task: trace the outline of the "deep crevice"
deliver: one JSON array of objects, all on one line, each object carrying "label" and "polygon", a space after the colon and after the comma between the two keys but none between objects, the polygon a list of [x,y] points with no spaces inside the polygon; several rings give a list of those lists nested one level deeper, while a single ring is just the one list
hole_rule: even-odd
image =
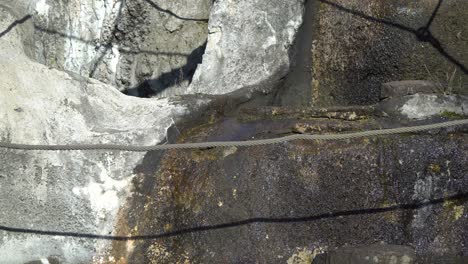
[{"label": "deep crevice", "polygon": [[138,85],[124,90],[123,93],[127,95],[147,98],[151,97],[156,96],[161,93],[165,90],[184,81],[188,80],[189,84],[192,82],[192,79],[198,64],[202,64],[202,58],[206,48],[207,40],[202,45],[193,50],[187,57],[187,63],[181,67],[173,69],[170,71],[162,74],[156,78],[146,80],[142,82]]},{"label": "deep crevice", "polygon": [[284,79],[283,83],[274,96],[273,105],[286,106],[309,106],[312,102],[312,90],[311,86],[312,78],[312,73],[311,69],[312,65],[312,54],[313,26],[315,5],[316,1],[310,0],[306,0],[302,24],[299,29],[292,47],[289,52],[290,62],[291,64],[289,72]]}]

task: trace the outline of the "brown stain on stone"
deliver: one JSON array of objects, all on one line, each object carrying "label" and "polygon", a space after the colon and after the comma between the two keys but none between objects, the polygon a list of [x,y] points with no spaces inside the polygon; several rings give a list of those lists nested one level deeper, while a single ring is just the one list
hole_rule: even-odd
[{"label": "brown stain on stone", "polygon": [[[128,243],[132,243],[132,241],[122,241],[112,240],[110,249],[108,256],[105,257],[108,261],[104,263],[128,264],[128,259],[129,250]],[[132,236],[131,228],[129,226],[126,215],[128,214],[128,208],[123,207],[119,209],[117,216],[117,223],[114,229],[117,236]]]},{"label": "brown stain on stone", "polygon": [[[216,154],[221,155],[218,150],[199,150],[194,152],[190,150],[169,150],[162,159],[159,168],[154,175],[146,175],[142,177],[156,177],[156,182],[152,190],[140,201],[140,205],[135,204],[138,200],[129,199],[126,206],[120,210],[116,231],[121,235],[130,236],[167,233],[180,228],[184,225],[185,221],[200,212],[206,197],[211,197],[213,187],[203,173],[203,168],[209,168],[206,163],[212,162]],[[129,263],[142,261],[152,263],[177,263],[186,264],[190,262],[178,238],[174,237],[163,240],[159,239],[146,241],[133,241],[129,242],[113,241],[111,255],[122,263]],[[193,166],[200,166],[196,173],[192,173]],[[134,251],[129,251],[129,243],[133,243]],[[142,194],[134,191],[133,195],[141,198]],[[137,219],[132,223],[127,220],[133,218]]]},{"label": "brown stain on stone", "polygon": [[[199,171],[196,174],[191,172],[191,166],[197,166],[196,163],[209,162],[217,159],[221,155],[219,149],[212,149],[208,150],[194,150],[190,152],[193,159],[187,157],[183,157],[179,154],[172,155],[172,159],[165,159],[162,164],[162,177],[168,181],[164,184],[171,190],[171,199],[175,202],[175,206],[177,209],[190,210],[196,213],[200,210],[203,202],[204,201],[199,199],[206,193],[212,189],[212,186],[209,186],[208,178],[202,174],[203,170]],[[196,164],[185,164],[189,160],[194,160]],[[199,166],[203,168],[207,166]]]},{"label": "brown stain on stone", "polygon": [[429,164],[427,168],[428,170],[429,171],[433,173],[440,173],[441,171],[441,166],[437,164]]}]

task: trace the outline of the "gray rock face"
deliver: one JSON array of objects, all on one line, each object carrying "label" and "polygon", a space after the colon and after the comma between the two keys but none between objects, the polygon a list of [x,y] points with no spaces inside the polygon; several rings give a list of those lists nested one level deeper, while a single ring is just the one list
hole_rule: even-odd
[{"label": "gray rock face", "polygon": [[383,101],[379,104],[379,108],[389,115],[395,117],[400,117],[406,119],[429,119],[436,116],[443,116],[449,118],[459,118],[468,116],[468,97],[459,95],[424,94],[417,94],[400,97],[391,98]]},{"label": "gray rock face", "polygon": [[204,55],[202,64],[198,67],[192,82],[186,93],[222,94],[234,91],[240,88],[257,84],[274,79],[279,79],[285,75],[289,68],[289,57],[288,50],[292,43],[298,29],[302,22],[303,6],[304,0],[280,1],[251,1],[245,0],[239,1],[228,0],[215,2],[210,15],[208,44]]},{"label": "gray rock face", "polygon": [[[187,107],[171,103],[168,99],[144,99],[125,96],[113,87],[92,79],[82,77],[77,79],[68,74],[31,61],[23,52],[19,31],[15,27],[0,39],[0,142],[35,144],[113,143],[149,145],[164,142],[168,128],[182,116],[186,114]],[[130,182],[135,175],[132,170],[141,160],[145,154],[128,152],[76,151],[67,152],[10,150],[0,148],[0,225],[27,229],[71,232],[79,234],[88,233],[108,235],[113,233],[115,220],[120,206],[130,193]],[[109,241],[51,236],[39,236],[33,233],[15,233],[0,231],[0,263],[21,263],[48,258],[56,259],[62,263],[89,263],[109,260],[101,258],[108,250]],[[0,28],[7,28],[16,18],[0,7]]]},{"label": "gray rock face", "polygon": [[468,97],[462,96],[442,96],[432,95],[416,94],[416,95],[409,97],[407,101],[402,105],[400,109],[401,113],[409,118],[414,119],[423,119],[437,115],[449,114],[453,114],[463,116],[463,115],[468,116]]},{"label": "gray rock face", "polygon": [[[25,151],[0,148],[0,262],[15,263],[59,262],[64,263],[226,263],[310,263],[317,254],[343,246],[381,242],[410,246],[419,254],[467,255],[467,187],[468,139],[466,127],[420,133],[344,141],[306,142],[302,141],[247,148],[217,148],[139,153],[116,151]],[[304,1],[256,0],[215,0],[208,25],[206,20],[212,1],[101,0],[65,1],[39,0],[1,0],[0,12],[0,142],[39,144],[97,143],[147,145],[173,142],[243,140],[274,137],[296,133],[339,133],[402,125],[391,118],[406,124],[467,115],[467,99],[463,96],[408,93],[403,90],[377,107],[301,108],[257,107],[275,96],[283,97],[287,92],[259,96],[287,73],[290,66],[291,47],[302,19]],[[343,16],[343,9],[320,0],[317,41],[304,38],[298,50],[307,51],[310,43],[314,57],[299,61],[283,87],[293,83],[295,95],[279,101],[284,105],[300,99],[307,106],[308,83],[294,82],[295,77],[308,76],[314,85],[314,103],[368,103],[378,99],[380,80],[409,73],[391,68],[400,61],[379,59],[393,57],[386,47],[397,50],[414,41],[407,36],[364,21],[356,22],[356,14]],[[374,15],[397,14],[399,20],[420,21],[428,11],[394,5],[390,9],[381,1],[349,1],[354,6]],[[191,93],[230,94],[226,96],[185,95],[165,99],[128,97],[118,91],[124,89],[127,94],[143,96],[165,96]],[[341,41],[328,35],[351,30],[350,36]],[[458,0],[451,0],[451,9],[440,9],[445,13],[466,3]],[[403,41],[396,44],[382,37],[389,32]],[[457,33],[453,42],[460,46],[467,41]],[[301,74],[310,64],[313,75]],[[140,236],[141,240],[126,240],[122,237]],[[390,118],[380,111],[387,105]],[[435,2],[420,0],[426,8]],[[367,84],[356,92],[356,83]],[[204,52],[203,61],[194,72]]]},{"label": "gray rock face", "polygon": [[8,0],[9,4],[18,9],[21,5],[21,13],[32,15],[31,21],[34,25],[32,44],[28,53],[32,58],[41,63],[58,69],[74,72],[84,76],[89,76],[115,86],[121,90],[128,89],[129,94],[143,96],[174,94],[187,87],[204,51],[204,44],[207,38],[207,23],[212,0],[198,0],[187,3],[181,0],[175,1],[148,0],[126,1],[106,0],[64,1],[40,0],[30,1],[22,0],[17,2]]},{"label": "gray rock face", "polygon": [[[167,131],[177,129],[174,124],[189,111],[206,105],[209,100],[198,99],[190,106],[173,99],[159,99],[144,100],[125,96],[111,86],[86,76],[92,76],[118,87],[138,85],[141,75],[152,92],[166,90],[171,95],[176,89],[159,78],[165,74],[171,78],[174,69],[182,69],[181,87],[188,84],[185,79],[196,66],[178,58],[201,54],[204,40],[203,28],[207,25],[202,11],[185,7],[176,14],[171,8],[178,9],[182,3],[158,3],[147,0],[134,2],[100,1],[73,1],[63,2],[40,0],[36,1],[6,1],[2,4],[0,26],[2,35],[0,39],[0,92],[0,140],[4,142],[38,144],[104,143],[149,145],[167,141]],[[115,220],[123,203],[131,194],[135,173],[133,169],[145,155],[138,153],[92,151],[54,152],[0,149],[1,159],[9,161],[0,165],[0,201],[1,226],[14,226],[19,233],[1,231],[0,252],[3,262],[20,263],[47,259],[67,263],[112,262],[109,241],[84,239],[82,234],[115,235]],[[302,1],[279,5],[264,1],[252,3],[223,2],[219,4],[214,22],[227,24],[220,43],[208,44],[211,50],[219,44],[227,51],[227,67],[222,67],[223,76],[258,61],[254,55],[261,51],[269,56],[262,64],[262,73],[252,79],[253,74],[226,90],[203,88],[206,93],[226,93],[249,84],[274,78],[278,68],[283,73],[288,66],[287,50],[301,21]],[[74,233],[76,238],[35,234],[39,230]],[[250,34],[260,34],[263,39],[249,48],[252,38],[246,38]],[[204,1],[192,4],[207,11],[211,3]],[[171,37],[179,33],[184,36],[191,33],[197,36],[186,40]],[[234,64],[236,49],[240,52],[242,64]],[[247,31],[241,31],[229,22],[245,26]],[[149,14],[148,5],[158,14],[153,16]],[[176,48],[177,52],[168,52],[164,47]],[[129,89],[128,93],[140,93],[139,88],[133,91]],[[244,8],[250,16],[241,16]],[[161,57],[172,58],[164,62]],[[46,65],[33,62],[31,58]],[[280,13],[286,9],[286,15]]]},{"label": "gray rock face", "polygon": [[[45,0],[40,0],[30,4],[26,11],[33,15],[34,31],[32,49],[29,53],[39,62],[63,70],[71,71],[84,76],[89,76],[113,85],[131,95],[144,96],[163,96],[196,93],[222,94],[231,92],[243,87],[279,79],[286,74],[290,64],[288,51],[302,22],[303,0],[283,1],[216,1],[210,16],[209,37],[207,45],[208,14],[211,4],[211,0],[199,0],[188,5],[182,1],[163,1],[145,0],[121,2],[112,0],[100,1],[71,1],[64,3]],[[197,65],[202,62],[205,46],[207,49],[202,63],[196,72]]]}]

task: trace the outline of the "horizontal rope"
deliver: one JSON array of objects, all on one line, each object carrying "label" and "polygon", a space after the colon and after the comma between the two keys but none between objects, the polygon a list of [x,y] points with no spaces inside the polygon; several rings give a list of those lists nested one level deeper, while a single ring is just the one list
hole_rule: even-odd
[{"label": "horizontal rope", "polygon": [[324,134],[320,135],[298,134],[278,138],[242,141],[220,141],[210,142],[192,143],[170,144],[147,146],[114,145],[112,144],[81,144],[59,145],[36,145],[5,143],[0,143],[0,148],[16,149],[23,150],[49,150],[53,151],[60,150],[113,150],[139,152],[144,152],[154,150],[183,149],[193,149],[219,147],[231,147],[254,146],[280,143],[297,140],[339,140],[363,137],[378,136],[396,134],[415,132],[448,127],[464,125],[468,125],[468,119],[451,121],[426,125],[376,130],[338,134]]}]

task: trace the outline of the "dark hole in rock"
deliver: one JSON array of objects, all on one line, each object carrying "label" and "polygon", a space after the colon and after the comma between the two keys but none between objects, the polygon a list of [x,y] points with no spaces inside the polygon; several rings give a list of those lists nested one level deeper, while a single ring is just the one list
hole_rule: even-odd
[{"label": "dark hole in rock", "polygon": [[123,93],[128,95],[140,97],[149,97],[156,96],[168,88],[172,86],[187,80],[190,84],[198,64],[202,63],[202,58],[205,51],[207,42],[205,41],[202,45],[193,50],[187,58],[187,63],[181,67],[173,69],[170,71],[162,74],[156,78],[150,79],[145,80],[137,86],[130,88],[124,90]]}]

